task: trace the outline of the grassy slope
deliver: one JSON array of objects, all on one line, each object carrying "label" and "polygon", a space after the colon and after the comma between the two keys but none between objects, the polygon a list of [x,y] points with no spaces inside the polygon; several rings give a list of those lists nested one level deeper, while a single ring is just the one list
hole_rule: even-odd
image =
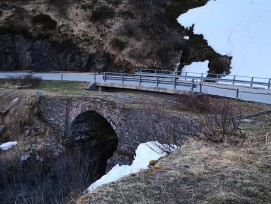
[{"label": "grassy slope", "polygon": [[[83,82],[67,81],[42,81],[41,83],[30,89],[44,91],[48,92],[66,94],[74,94],[79,93],[77,94],[87,93],[87,91],[84,91],[88,84],[87,82]],[[0,79],[0,88],[16,88],[16,86],[12,85],[10,85],[6,79]]]},{"label": "grassy slope", "polygon": [[271,143],[252,148],[240,148],[224,147],[217,145],[210,144],[200,141],[190,141],[181,148],[158,162],[155,166],[148,170],[127,177],[117,182],[109,184],[97,189],[89,195],[83,196],[78,200],[78,203],[97,203],[101,204],[110,203],[165,203],[169,204],[174,203],[255,203],[269,203],[271,199]]},{"label": "grassy slope", "polygon": [[[254,118],[252,123],[241,123],[240,127],[242,128],[247,136],[247,140],[242,147],[235,147],[225,144],[218,145],[201,141],[191,140],[178,150],[161,160],[153,167],[146,171],[131,175],[113,183],[105,185],[97,189],[89,195],[84,195],[76,202],[81,204],[90,203],[154,203],[165,203],[169,204],[174,203],[253,203],[258,204],[263,203],[270,203],[271,197],[271,115],[266,115],[260,117]],[[236,101],[231,101],[236,107],[240,107],[243,114],[249,114],[258,112],[264,110],[270,109],[270,106],[261,104]],[[188,110],[188,114],[193,115],[194,111]],[[258,122],[264,122],[260,126]],[[216,99],[211,100],[214,104]]]},{"label": "grassy slope", "polygon": [[[231,147],[220,145],[211,144],[201,141],[191,141],[187,143],[180,149],[158,162],[153,168],[125,178],[118,182],[107,185],[96,190],[92,194],[79,198],[78,203],[169,203],[268,203],[271,199],[271,140],[270,131],[271,129],[270,116],[262,116],[256,119],[258,121],[264,121],[264,125],[250,124],[243,124],[242,127],[245,128],[248,139],[243,148]],[[2,101],[4,95],[13,93],[11,97],[6,99],[12,100],[20,95],[34,95],[36,89],[41,90],[46,94],[61,95],[66,94],[85,95],[89,95],[89,92],[83,90],[86,84],[79,82],[45,81],[37,87],[31,90],[4,89],[4,80],[0,80],[0,91],[1,97],[0,104],[7,104]],[[236,101],[234,102],[242,108],[243,113],[248,114],[259,111],[270,109],[270,106],[253,103]],[[184,111],[188,114],[195,114],[189,107],[178,105],[176,111]],[[141,98],[137,103],[139,105],[150,100]],[[266,138],[269,138],[269,143],[266,142]],[[168,107],[170,111],[173,107]]]}]

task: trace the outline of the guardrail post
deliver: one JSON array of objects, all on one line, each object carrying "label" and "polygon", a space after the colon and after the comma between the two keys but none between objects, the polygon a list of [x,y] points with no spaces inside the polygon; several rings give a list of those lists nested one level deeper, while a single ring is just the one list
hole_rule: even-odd
[{"label": "guardrail post", "polygon": [[271,83],[271,79],[269,79],[268,85],[268,89],[270,89]]},{"label": "guardrail post", "polygon": [[[185,76],[187,76],[187,72],[185,72]],[[185,80],[186,82],[186,77]]]},{"label": "guardrail post", "polygon": [[253,83],[254,77],[252,77],[250,86],[252,87]]},{"label": "guardrail post", "polygon": [[174,89],[176,89],[176,76],[174,76]]},{"label": "guardrail post", "polygon": [[139,76],[139,85],[141,85],[141,73]]},{"label": "guardrail post", "polygon": [[240,98],[239,97],[239,89],[236,89],[236,99]]},{"label": "guardrail post", "polygon": [[203,82],[200,82],[200,93],[202,93],[202,88]]},{"label": "guardrail post", "polygon": [[121,79],[122,85],[124,82],[124,77],[122,73],[121,75]]},{"label": "guardrail post", "polygon": [[106,81],[106,73],[104,71],[104,76],[103,77],[105,83]]},{"label": "guardrail post", "polygon": [[96,72],[94,72],[94,83],[96,83]]},{"label": "guardrail post", "polygon": [[193,93],[194,89],[194,77],[192,80],[192,85],[191,90]]},{"label": "guardrail post", "polygon": [[217,73],[217,77],[215,78],[217,78],[216,83],[218,83],[219,75]]},{"label": "guardrail post", "polygon": [[158,88],[158,85],[159,81],[158,76],[156,76],[156,88]]},{"label": "guardrail post", "polygon": [[233,86],[235,83],[236,75],[234,75],[233,80]]}]

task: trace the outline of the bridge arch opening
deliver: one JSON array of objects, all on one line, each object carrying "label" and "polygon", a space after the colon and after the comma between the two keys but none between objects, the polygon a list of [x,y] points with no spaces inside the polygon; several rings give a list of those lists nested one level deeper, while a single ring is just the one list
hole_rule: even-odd
[{"label": "bridge arch opening", "polygon": [[71,124],[70,129],[69,143],[72,147],[72,150],[78,152],[85,157],[88,163],[87,170],[89,173],[89,177],[88,185],[89,185],[104,175],[108,167],[107,162],[113,155],[117,148],[118,143],[118,139],[117,135],[115,131],[111,125],[103,116],[98,113],[94,111],[86,111],[77,116]]}]

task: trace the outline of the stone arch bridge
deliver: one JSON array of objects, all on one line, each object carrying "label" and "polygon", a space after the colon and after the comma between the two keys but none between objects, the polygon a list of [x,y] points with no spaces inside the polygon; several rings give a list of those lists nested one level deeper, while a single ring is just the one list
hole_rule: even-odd
[{"label": "stone arch bridge", "polygon": [[111,93],[103,94],[98,95],[73,97],[69,96],[44,96],[40,97],[39,102],[40,115],[56,130],[64,136],[70,138],[75,142],[81,140],[101,140],[105,142],[105,149],[109,146],[116,145],[116,149],[112,161],[115,163],[127,164],[132,160],[135,149],[140,143],[154,140],[158,140],[166,142],[169,137],[176,136],[185,142],[187,136],[179,136],[184,129],[189,131],[191,121],[188,116],[183,115],[175,110],[169,105],[168,101],[154,98],[150,99],[145,97]]}]

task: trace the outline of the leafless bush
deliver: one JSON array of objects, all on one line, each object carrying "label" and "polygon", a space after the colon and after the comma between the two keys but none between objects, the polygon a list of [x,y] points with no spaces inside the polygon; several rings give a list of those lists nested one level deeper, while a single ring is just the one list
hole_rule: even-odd
[{"label": "leafless bush", "polygon": [[74,198],[78,197],[81,193],[89,184],[89,183],[94,181],[93,179],[96,169],[91,167],[91,162],[88,154],[86,154],[81,151],[74,150],[69,152],[63,153],[57,157],[53,156],[51,153],[45,152],[32,152],[29,158],[23,161],[20,157],[20,154],[11,157],[7,154],[4,158],[1,154],[0,167],[0,195],[1,203],[66,203],[71,200],[72,196]]},{"label": "leafless bush", "polygon": [[186,93],[185,97],[181,96],[178,97],[178,100],[183,102],[184,103],[188,106],[195,111],[199,113],[206,113],[211,111],[212,110],[211,99],[210,97],[204,94],[196,94],[192,92],[187,94]]},{"label": "leafless bush", "polygon": [[240,110],[238,110],[238,107],[229,100],[225,99],[220,99],[210,104],[210,111],[201,116],[198,122],[198,134],[200,138],[213,142],[217,143],[221,143],[225,142],[229,143],[233,145],[239,145],[243,143],[246,138],[241,132],[239,128],[239,124],[234,121],[235,114],[240,114]]},{"label": "leafless bush", "polygon": [[157,141],[160,143],[153,142],[154,146],[158,148],[160,153],[164,153],[168,154],[178,147],[180,147],[187,138],[195,136],[197,133],[197,126],[196,121],[192,118],[188,116],[173,116],[167,117],[165,113],[161,113],[161,109],[159,112],[158,108],[153,108],[151,115],[152,115],[152,120],[148,121],[148,124],[152,141]]},{"label": "leafless bush", "polygon": [[13,85],[16,85],[22,87],[26,87],[30,88],[31,87],[35,87],[41,83],[42,79],[39,77],[34,76],[30,74],[26,74],[28,75],[20,76],[9,76],[7,82]]},{"label": "leafless bush", "polygon": [[61,15],[66,16],[67,14],[69,4],[69,0],[47,0],[48,3],[56,7]]},{"label": "leafless bush", "polygon": [[102,22],[106,21],[106,20],[114,17],[115,16],[115,12],[113,8],[109,7],[104,5],[105,6],[98,7],[94,10],[93,11],[90,19],[93,21],[97,22],[98,21]]},{"label": "leafless bush", "polygon": [[136,23],[137,22],[129,22],[129,21],[125,23],[124,22],[123,26],[118,29],[118,34],[123,35],[128,37],[132,37],[140,39],[143,35],[142,34],[142,30],[139,29]]}]

